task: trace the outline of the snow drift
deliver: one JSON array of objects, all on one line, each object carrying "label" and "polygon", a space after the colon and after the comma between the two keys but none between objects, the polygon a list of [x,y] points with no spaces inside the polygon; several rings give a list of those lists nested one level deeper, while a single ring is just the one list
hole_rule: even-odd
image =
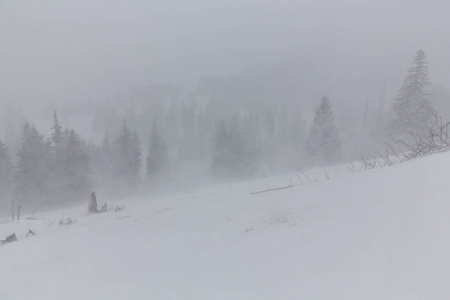
[{"label": "snow drift", "polygon": [[[270,178],[259,181],[223,184],[170,196],[122,200],[127,209],[117,212],[86,215],[86,208],[36,215],[36,220],[24,220],[0,225],[0,239],[15,231],[19,241],[0,247],[0,299],[259,299],[450,299],[450,262],[447,258],[450,247],[450,184],[450,154],[444,153],[382,169],[350,174],[341,172],[330,179],[286,189],[251,195],[251,190],[282,179]],[[29,228],[36,232],[36,236],[25,238]],[[72,223],[59,225],[70,217]]]}]

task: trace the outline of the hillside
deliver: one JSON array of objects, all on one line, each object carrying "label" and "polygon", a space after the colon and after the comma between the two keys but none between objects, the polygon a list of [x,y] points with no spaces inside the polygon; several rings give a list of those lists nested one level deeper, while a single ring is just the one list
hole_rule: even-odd
[{"label": "hillside", "polygon": [[[301,185],[296,180],[293,188],[257,194],[249,193],[266,185],[289,180],[290,175],[256,181],[218,185],[176,195],[123,200],[124,211],[85,216],[85,207],[37,215],[35,219],[0,225],[0,239],[15,232],[20,241],[0,247],[0,299],[234,299],[359,299],[450,299],[450,262],[447,257],[450,246],[450,154],[444,153],[387,168],[351,174],[342,170],[330,180],[320,180],[316,183]],[[74,224],[59,226],[58,220],[72,218]],[[24,238],[29,227],[36,232],[36,236]]]}]

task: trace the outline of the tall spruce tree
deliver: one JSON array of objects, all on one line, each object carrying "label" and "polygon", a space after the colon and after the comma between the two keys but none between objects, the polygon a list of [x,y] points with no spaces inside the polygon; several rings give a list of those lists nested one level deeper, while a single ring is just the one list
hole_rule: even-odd
[{"label": "tall spruce tree", "polygon": [[42,204],[48,201],[49,184],[51,164],[50,153],[50,147],[49,143],[45,142],[43,137],[35,127],[26,122],[23,128],[22,134],[22,142],[21,147],[18,153],[18,158],[16,178],[16,190],[15,195],[17,199],[23,203],[31,203]]},{"label": "tall spruce tree", "polygon": [[390,125],[390,132],[392,137],[397,138],[404,138],[406,134],[413,133],[421,134],[425,132],[432,126],[436,113],[428,99],[428,95],[426,89],[429,84],[428,73],[428,68],[425,55],[423,50],[418,50],[413,61],[413,65],[408,71],[403,84],[399,91],[394,103],[395,118]]},{"label": "tall spruce tree", "polygon": [[165,141],[163,137],[160,133],[155,119],[153,123],[149,143],[148,154],[146,160],[146,170],[147,176],[152,177],[162,174],[167,171],[168,165],[168,150]]},{"label": "tall spruce tree", "polygon": [[67,130],[63,132],[62,127],[58,118],[57,114],[55,109],[53,116],[53,126],[50,128],[53,130],[50,138],[51,158],[51,168],[49,176],[51,177],[50,183],[51,197],[55,199],[59,199],[65,196],[65,192],[64,191],[65,187],[64,168],[64,157],[65,145],[67,142],[68,131]]},{"label": "tall spruce tree", "polygon": [[309,157],[313,163],[331,162],[337,158],[340,153],[340,143],[334,121],[334,117],[332,111],[330,102],[326,96],[324,96],[316,110],[315,115],[309,134],[306,145]]},{"label": "tall spruce tree", "polygon": [[9,152],[5,144],[0,140],[0,203],[3,199],[3,201],[10,196],[11,191],[12,192],[11,188],[13,176],[13,167],[9,153]]},{"label": "tall spruce tree", "polygon": [[120,181],[118,183],[124,186],[136,185],[139,181],[140,170],[142,165],[142,158],[140,148],[140,143],[137,134],[131,132],[125,120],[124,121],[121,131],[114,144],[115,168],[115,178]]},{"label": "tall spruce tree", "polygon": [[114,175],[114,156],[113,147],[110,141],[109,135],[106,132],[100,146],[94,148],[91,154],[92,167],[93,169],[95,179],[98,184],[104,187],[111,186]]},{"label": "tall spruce tree", "polygon": [[64,158],[62,166],[62,171],[64,182],[63,190],[66,201],[75,201],[81,199],[89,194],[91,183],[91,174],[89,162],[89,157],[87,153],[85,145],[73,129],[68,132],[67,141],[64,148]]},{"label": "tall spruce tree", "polygon": [[52,134],[51,139],[53,146],[57,149],[62,148],[63,138],[62,127],[59,120],[55,109],[53,116],[53,123],[52,130],[53,130]]}]

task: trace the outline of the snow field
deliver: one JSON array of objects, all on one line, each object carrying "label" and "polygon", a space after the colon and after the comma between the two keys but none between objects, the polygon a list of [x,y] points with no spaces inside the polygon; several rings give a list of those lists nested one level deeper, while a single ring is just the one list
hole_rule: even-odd
[{"label": "snow field", "polygon": [[[450,299],[450,262],[447,258],[450,250],[450,184],[450,154],[441,154],[387,168],[352,174],[339,173],[329,170],[331,181],[319,178],[320,170],[308,174],[320,180],[316,183],[300,185],[287,189],[252,195],[252,191],[289,181],[289,176],[247,182],[222,184],[176,195],[123,200],[126,210],[86,216],[84,207],[64,211],[64,216],[74,218],[73,225],[58,226],[62,211],[36,214],[37,220],[25,220],[0,225],[0,238],[15,232],[20,241],[0,247],[0,299],[272,299]],[[29,227],[36,232],[37,236],[24,238]]]}]

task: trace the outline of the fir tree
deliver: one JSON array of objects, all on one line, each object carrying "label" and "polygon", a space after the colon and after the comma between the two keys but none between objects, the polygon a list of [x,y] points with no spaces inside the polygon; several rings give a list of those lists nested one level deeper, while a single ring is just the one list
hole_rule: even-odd
[{"label": "fir tree", "polygon": [[39,133],[35,127],[26,122],[23,128],[23,134],[21,147],[18,153],[18,158],[16,182],[16,197],[18,197],[20,201],[25,202],[40,201],[40,202],[48,200],[48,194],[50,166],[50,145],[44,141],[43,136]]},{"label": "fir tree", "polygon": [[126,186],[130,184],[134,185],[138,183],[142,160],[139,140],[136,133],[132,133],[127,125],[126,121],[124,121],[121,131],[115,142],[113,152],[114,150],[115,162],[115,177]]},{"label": "fir tree", "polygon": [[314,163],[330,162],[337,158],[340,152],[340,142],[337,134],[337,130],[335,129],[334,118],[328,97],[324,96],[316,110],[315,117],[308,136],[307,143],[307,151],[310,158]]},{"label": "fir tree", "polygon": [[7,196],[8,197],[11,191],[11,187],[13,175],[13,167],[9,153],[9,152],[5,144],[0,140],[0,199],[4,200]]},{"label": "fir tree", "polygon": [[149,143],[148,154],[146,160],[146,168],[147,176],[151,177],[162,173],[167,170],[168,164],[168,150],[165,142],[162,136],[159,132],[157,124],[154,119],[153,123]]},{"label": "fir tree", "polygon": [[94,148],[91,155],[92,161],[92,165],[94,170],[94,174],[97,179],[98,183],[103,186],[109,186],[114,175],[114,159],[113,147],[110,141],[109,134],[105,133],[100,146]]},{"label": "fir tree", "polygon": [[53,132],[51,138],[52,145],[57,149],[62,148],[63,137],[62,130],[62,126],[61,126],[55,109],[53,116],[53,125],[51,129],[53,130]]},{"label": "fir tree", "polygon": [[130,167],[130,176],[131,182],[136,185],[139,181],[141,168],[142,168],[142,156],[140,148],[140,143],[139,138],[135,130],[131,135],[129,150],[129,154],[128,163]]},{"label": "fir tree", "polygon": [[211,169],[214,174],[221,176],[235,176],[244,177],[252,174],[259,168],[258,164],[261,144],[257,128],[258,128],[258,122],[249,118],[242,119],[237,115],[232,118],[227,127],[225,121],[220,122],[214,136],[213,145],[212,164]]},{"label": "fir tree", "polygon": [[426,132],[432,126],[436,113],[428,99],[428,95],[425,90],[429,84],[428,73],[428,68],[425,55],[423,50],[419,50],[414,58],[413,65],[408,71],[403,84],[399,91],[394,103],[394,109],[396,116],[390,125],[390,131],[392,136],[396,138],[402,138],[405,134],[412,133],[420,134]]},{"label": "fir tree", "polygon": [[224,120],[222,120],[218,125],[215,133],[213,138],[212,147],[212,161],[211,170],[214,174],[219,175],[225,175],[228,171],[230,169],[230,165],[233,158],[233,151],[231,145],[231,137]]},{"label": "fir tree", "polygon": [[68,132],[67,128],[63,133],[62,127],[58,119],[56,111],[54,111],[53,118],[53,125],[51,128],[53,131],[49,140],[50,144],[51,152],[51,168],[49,176],[51,177],[50,188],[53,199],[59,199],[63,197],[65,193],[64,191],[65,187],[64,168],[64,146],[67,141]]},{"label": "fir tree", "polygon": [[90,179],[91,175],[89,161],[89,157],[85,149],[85,145],[73,129],[68,132],[67,142],[65,146],[64,153],[63,169],[64,187],[65,198],[72,201],[80,199],[89,193],[91,184]]}]

